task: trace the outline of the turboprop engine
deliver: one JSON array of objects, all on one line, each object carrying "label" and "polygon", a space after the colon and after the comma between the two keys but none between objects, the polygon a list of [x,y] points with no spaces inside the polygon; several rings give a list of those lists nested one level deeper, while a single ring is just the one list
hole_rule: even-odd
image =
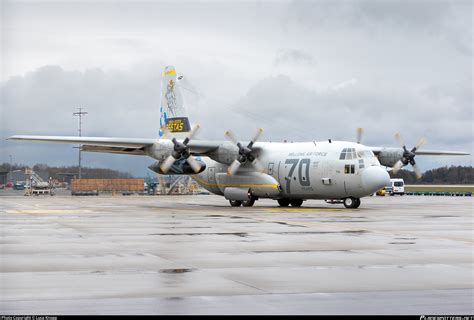
[{"label": "turboprop engine", "polygon": [[182,158],[173,162],[172,164],[166,172],[163,172],[161,168],[162,168],[163,161],[158,161],[148,167],[151,170],[159,174],[178,175],[188,175],[197,174],[203,172],[206,168],[206,164],[202,161],[197,159],[193,159],[198,163],[200,170],[197,172],[190,166],[186,158]]}]

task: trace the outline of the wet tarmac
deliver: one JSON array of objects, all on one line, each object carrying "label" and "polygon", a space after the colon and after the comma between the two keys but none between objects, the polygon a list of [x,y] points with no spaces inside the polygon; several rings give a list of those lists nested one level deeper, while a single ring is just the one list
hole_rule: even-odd
[{"label": "wet tarmac", "polygon": [[360,209],[346,209],[341,205],[333,205],[318,201],[306,201],[302,208],[279,208],[272,200],[259,200],[253,208],[232,208],[223,197],[207,195],[193,196],[104,196],[92,197],[50,196],[24,197],[0,194],[1,252],[0,271],[0,313],[5,314],[418,314],[474,314],[474,256],[473,199],[469,197],[364,197]]}]

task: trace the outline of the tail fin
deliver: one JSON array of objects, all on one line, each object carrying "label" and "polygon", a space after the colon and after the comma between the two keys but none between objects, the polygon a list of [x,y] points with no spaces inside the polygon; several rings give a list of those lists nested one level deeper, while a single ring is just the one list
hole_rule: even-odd
[{"label": "tail fin", "polygon": [[166,66],[163,73],[160,112],[160,127],[159,136],[164,138],[164,132],[160,129],[164,124],[171,133],[185,133],[191,131],[191,127],[186,110],[184,106],[183,97],[177,85],[177,76],[175,68],[172,66]]}]

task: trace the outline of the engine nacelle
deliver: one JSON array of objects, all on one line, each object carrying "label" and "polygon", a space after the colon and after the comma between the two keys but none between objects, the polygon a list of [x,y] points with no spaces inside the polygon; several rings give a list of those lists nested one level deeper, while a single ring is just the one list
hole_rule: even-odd
[{"label": "engine nacelle", "polygon": [[391,167],[393,167],[398,160],[402,159],[403,155],[403,149],[399,148],[384,148],[379,152],[378,157],[378,159],[381,165]]},{"label": "engine nacelle", "polygon": [[229,143],[225,143],[221,145],[217,148],[217,149],[207,154],[208,157],[220,163],[226,164],[229,165],[239,156],[239,148]]},{"label": "engine nacelle", "polygon": [[196,173],[191,167],[186,160],[187,159],[181,158],[183,159],[176,160],[171,167],[168,172],[164,173],[165,172],[162,172],[160,167],[161,163],[162,162],[158,161],[148,167],[151,170],[159,174],[174,175],[188,175],[197,174],[202,172],[206,169],[206,165],[203,161],[195,159],[199,163],[201,167],[200,171]]},{"label": "engine nacelle", "polygon": [[147,155],[157,160],[163,160],[171,154],[173,150],[173,143],[169,140],[159,140],[156,142],[151,146],[146,149],[146,151]]}]

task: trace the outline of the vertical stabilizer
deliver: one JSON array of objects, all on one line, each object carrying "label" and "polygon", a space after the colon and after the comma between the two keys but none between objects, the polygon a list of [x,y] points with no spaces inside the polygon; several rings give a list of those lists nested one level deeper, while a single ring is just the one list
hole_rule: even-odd
[{"label": "vertical stabilizer", "polygon": [[166,66],[163,72],[163,75],[161,93],[160,118],[160,127],[159,136],[165,139],[164,132],[162,132],[161,128],[164,124],[171,133],[185,133],[191,131],[191,127],[186,110],[184,106],[183,97],[177,85],[177,74],[175,68],[172,66]]}]

